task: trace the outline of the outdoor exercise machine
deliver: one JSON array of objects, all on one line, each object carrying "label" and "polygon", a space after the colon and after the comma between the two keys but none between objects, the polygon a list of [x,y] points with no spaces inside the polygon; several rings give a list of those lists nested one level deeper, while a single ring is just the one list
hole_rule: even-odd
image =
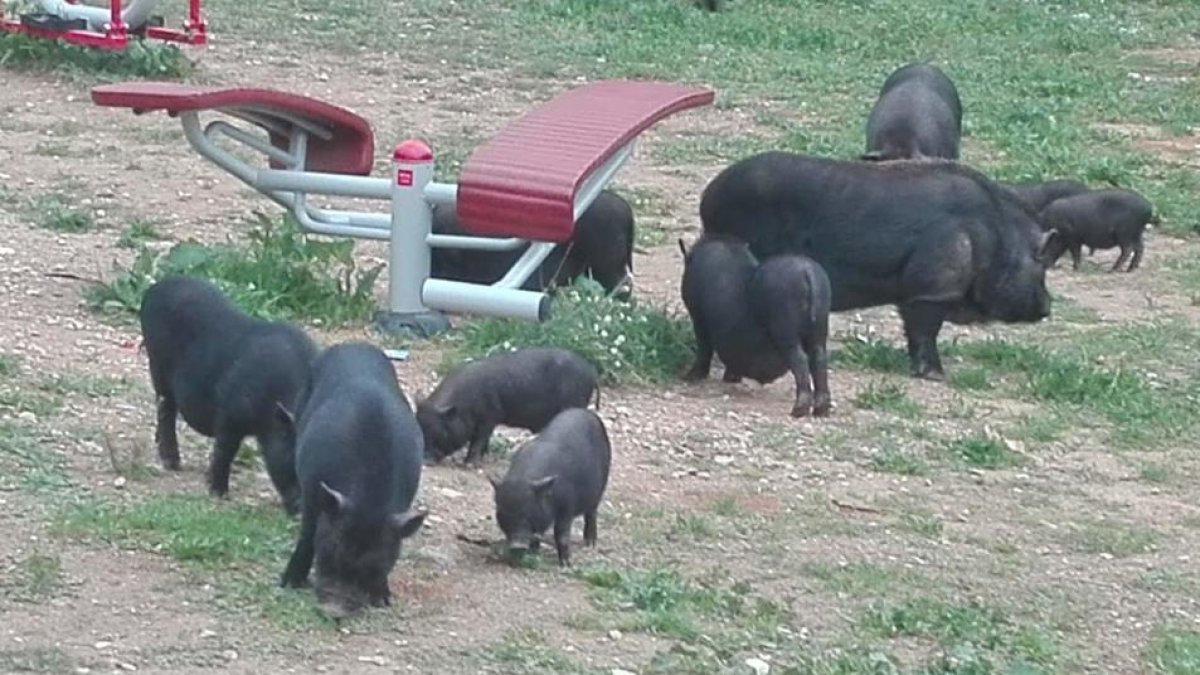
[{"label": "outdoor exercise machine", "polygon": [[23,34],[46,39],[60,39],[73,44],[109,50],[122,50],[127,47],[130,35],[163,41],[199,45],[207,43],[207,27],[201,11],[201,0],[188,0],[188,17],[181,29],[164,28],[162,17],[152,15],[161,0],[110,0],[107,8],[82,4],[75,0],[34,0],[40,11],[21,15],[15,18],[5,16],[5,0],[0,0],[0,31]]},{"label": "outdoor exercise machine", "polygon": [[[185,136],[195,151],[288,210],[306,232],[389,241],[388,308],[375,316],[383,330],[429,336],[450,327],[444,313],[465,313],[543,321],[549,316],[550,298],[544,293],[520,288],[556,245],[571,240],[576,221],[631,156],[637,136],[660,120],[683,110],[710,104],[715,96],[712,90],[664,82],[605,80],[577,87],[526,113],[476,149],[464,164],[457,184],[434,182],[434,152],[421,140],[406,140],[395,147],[389,178],[370,177],[374,162],[374,137],[370,123],[348,110],[313,98],[267,89],[197,87],[173,83],[133,82],[93,87],[92,98],[97,105],[132,109],[137,114],[160,109],[181,120]],[[513,250],[528,247],[503,277],[490,286],[430,277],[431,250],[438,247],[495,251]],[[310,194],[390,201],[389,213],[323,209],[310,204]],[[452,205],[467,236],[431,233],[434,208]],[[265,166],[254,167],[217,145],[219,138],[265,157]],[[219,113],[248,124],[240,126],[216,119],[201,127],[201,112]]]}]

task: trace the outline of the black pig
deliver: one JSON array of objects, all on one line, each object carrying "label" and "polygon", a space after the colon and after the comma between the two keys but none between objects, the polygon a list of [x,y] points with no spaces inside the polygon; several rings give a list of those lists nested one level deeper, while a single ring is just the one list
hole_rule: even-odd
[{"label": "black pig", "polygon": [[1042,182],[1030,182],[1003,184],[1001,185],[1013,193],[1035,213],[1040,213],[1047,205],[1056,200],[1065,197],[1089,192],[1090,188],[1085,184],[1079,181],[1067,179],[1059,179]]},{"label": "black pig", "polygon": [[1147,224],[1159,222],[1150,203],[1136,191],[1115,188],[1098,190],[1053,201],[1041,212],[1040,217],[1045,227],[1057,230],[1062,237],[1047,251],[1049,262],[1056,262],[1067,250],[1072,255],[1073,269],[1078,269],[1081,261],[1081,248],[1085,245],[1094,250],[1120,247],[1120,254],[1110,271],[1116,271],[1129,260],[1126,272],[1131,272],[1139,266],[1144,250],[1143,236]]},{"label": "black pig", "polygon": [[827,415],[832,403],[828,386],[826,345],[830,304],[830,288],[827,275],[814,261],[800,255],[779,255],[759,263],[744,242],[730,236],[710,235],[702,237],[689,252],[680,241],[685,260],[681,294],[692,321],[698,347],[696,361],[684,378],[692,382],[708,376],[714,349],[725,366],[724,382],[737,382],[746,376],[764,385],[791,371],[796,387],[792,416]]},{"label": "black pig", "polygon": [[175,423],[179,414],[193,430],[215,440],[208,473],[210,493],[223,498],[228,492],[231,465],[246,435],[256,437],[269,475],[289,514],[297,512],[299,498],[294,469],[294,448],[274,415],[277,402],[290,402],[302,388],[318,349],[302,330],[288,324],[263,321],[242,313],[211,282],[177,275],[158,282],[146,291],[140,309],[140,321],[152,384],[157,397],[156,445],[161,464],[169,470],[178,470],[181,465]]},{"label": "black pig", "polygon": [[[522,286],[528,290],[542,290],[550,287],[567,285],[581,275],[589,275],[610,293],[616,291],[628,282],[633,269],[632,252],[634,241],[634,215],[629,203],[614,193],[604,190],[578,219],[572,241],[557,246]],[[431,256],[431,276],[481,284],[491,284],[502,278],[525,251],[526,246],[508,251],[484,251],[465,249],[433,248]],[[435,234],[472,236],[458,224],[456,211],[451,205],[435,209],[432,229]]]},{"label": "black pig", "polygon": [[955,159],[959,158],[962,118],[962,106],[956,87],[943,71],[933,64],[920,63],[905,65],[893,72],[885,81],[868,119],[866,152],[861,158],[868,160],[891,160],[924,157]]},{"label": "black pig", "polygon": [[809,256],[823,268],[830,279],[832,312],[894,303],[903,321],[914,376],[943,379],[944,375],[935,340],[945,319],[960,324],[992,321],[1035,322],[1049,316],[1051,300],[1045,285],[1045,247],[1056,239],[1056,231],[1043,232],[1035,218],[1014,195],[967,166],[947,160],[876,162],[843,161],[770,151],[741,160],[719,173],[703,191],[700,209],[704,232],[738,236],[761,259],[787,252]]},{"label": "black pig", "polygon": [[599,417],[590,410],[574,408],[562,411],[536,436],[528,441],[513,455],[509,469],[501,481],[489,476],[494,489],[497,523],[505,535],[509,555],[538,550],[541,536],[552,524],[559,563],[564,566],[570,563],[569,538],[573,522],[581,514],[584,518],[584,543],[592,546],[597,540],[597,511],[606,487],[611,461],[611,445],[605,428]]},{"label": "black pig", "polygon": [[308,387],[296,402],[295,417],[282,405],[277,413],[284,423],[295,421],[292,430],[296,440],[296,466],[302,494],[302,519],[299,537],[281,580],[284,587],[305,586],[315,556],[316,570],[315,594],[324,612],[335,618],[347,617],[367,605],[376,606],[391,604],[388,577],[400,554],[402,542],[421,528],[427,512],[411,508],[420,484],[422,465],[422,435],[389,361],[379,349],[371,344],[350,342],[327,348],[316,360]]},{"label": "black pig", "polygon": [[463,366],[446,377],[429,396],[417,404],[417,417],[425,438],[426,457],[437,463],[469,442],[466,463],[473,464],[482,458],[495,427],[501,424],[537,432],[547,425],[555,415],[567,408],[588,406],[594,391],[598,408],[600,395],[597,371],[589,362],[571,351],[555,348],[526,348],[489,357]]}]

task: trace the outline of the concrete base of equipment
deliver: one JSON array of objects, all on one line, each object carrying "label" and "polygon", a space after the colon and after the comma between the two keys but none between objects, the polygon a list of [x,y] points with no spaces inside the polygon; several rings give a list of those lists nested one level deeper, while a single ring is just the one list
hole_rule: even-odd
[{"label": "concrete base of equipment", "polygon": [[373,320],[374,328],[385,335],[407,337],[414,339],[427,339],[448,331],[451,327],[450,321],[443,313],[435,311],[429,311],[410,313],[398,313],[380,309],[374,316]]}]

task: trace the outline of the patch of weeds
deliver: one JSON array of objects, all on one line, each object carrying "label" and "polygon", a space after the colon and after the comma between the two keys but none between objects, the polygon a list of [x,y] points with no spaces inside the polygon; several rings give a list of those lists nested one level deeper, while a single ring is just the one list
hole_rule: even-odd
[{"label": "patch of weeds", "polygon": [[904,450],[893,445],[889,445],[882,448],[870,458],[873,469],[881,472],[912,476],[920,476],[928,474],[930,470],[929,465],[916,453]]},{"label": "patch of weeds", "polygon": [[11,581],[0,586],[6,596],[18,602],[37,603],[53,597],[60,591],[63,584],[63,574],[61,560],[58,555],[36,552],[22,559],[16,564]]},{"label": "patch of weeds", "polygon": [[691,581],[681,576],[677,571],[664,568],[626,571],[603,566],[592,566],[578,570],[575,575],[597,591],[597,600],[604,607],[633,612],[628,629],[690,641],[698,640],[709,631],[706,621],[734,622],[749,635],[772,635],[785,618],[784,608],[766,599],[753,597],[747,584],[737,582],[726,588],[716,580]]},{"label": "patch of weeds", "polygon": [[922,536],[933,539],[938,539],[943,533],[943,522],[935,515],[927,511],[919,510],[908,510],[900,515],[899,523],[903,528]]},{"label": "patch of weeds", "polygon": [[87,536],[119,546],[164,554],[183,562],[207,569],[229,569],[248,564],[275,563],[293,542],[290,532],[293,524],[279,508],[216,503],[204,495],[162,495],[133,502],[111,503],[96,501],[84,501],[69,506],[59,519],[59,529],[66,534]]},{"label": "patch of weeds", "polygon": [[46,377],[37,385],[40,390],[59,396],[78,395],[93,399],[106,398],[128,391],[132,388],[132,382],[126,377],[116,377],[101,375],[70,373],[58,373]]},{"label": "patch of weeds", "polygon": [[1050,410],[1044,410],[1025,417],[1015,429],[1014,436],[1020,439],[1043,443],[1057,441],[1067,429],[1067,424],[1060,413]]},{"label": "patch of weeds", "polygon": [[514,672],[546,675],[600,672],[594,669],[587,669],[559,649],[550,645],[545,635],[535,630],[512,631],[501,640],[475,653],[474,657],[483,665],[499,668],[503,672]]},{"label": "patch of weeds", "polygon": [[1108,521],[1087,523],[1069,532],[1069,542],[1073,549],[1081,553],[1105,555],[1115,557],[1124,557],[1150,552],[1158,538],[1158,533],[1149,528]]},{"label": "patch of weeds", "polygon": [[854,400],[855,405],[861,409],[868,410],[888,411],[904,417],[917,417],[921,412],[921,407],[907,395],[903,388],[896,383],[881,381],[868,382],[867,387],[858,393]]},{"label": "patch of weeds", "polygon": [[596,366],[605,383],[660,383],[676,380],[693,357],[694,345],[690,323],[684,318],[667,314],[654,306],[637,301],[627,302],[608,296],[599,284],[584,277],[571,286],[559,289],[556,295],[554,314],[542,324],[507,319],[485,318],[468,323],[455,335],[448,338],[454,347],[438,371],[447,372],[463,362],[525,347],[561,347],[575,352]]},{"label": "patch of weeds", "polygon": [[[103,438],[103,444],[113,472],[127,480],[136,481],[146,480],[153,475],[154,471],[147,461],[148,451],[147,443],[140,437],[134,438],[126,444],[121,444],[106,433]],[[257,456],[251,453],[239,452],[237,456],[241,457],[249,455]]]},{"label": "patch of weeds", "polygon": [[375,309],[373,287],[383,265],[364,271],[357,270],[352,253],[355,242],[348,239],[322,241],[308,237],[289,215],[276,222],[260,213],[246,235],[248,241],[244,248],[231,244],[206,245],[192,241],[180,242],[161,255],[143,247],[129,270],[121,270],[109,284],[91,287],[86,293],[90,307],[106,316],[129,319],[136,315],[145,291],[156,281],[172,275],[194,276],[211,280],[237,305],[252,315],[271,320],[312,319],[315,323],[334,326],[367,319]]},{"label": "patch of weeds", "polygon": [[858,563],[834,565],[823,563],[807,563],[800,567],[800,573],[818,580],[828,591],[856,596],[876,596],[885,592],[894,592],[898,587],[916,583],[916,576],[907,570],[888,568],[869,563]]},{"label": "patch of weeds", "polygon": [[948,381],[951,386],[959,390],[970,391],[980,391],[992,389],[992,384],[990,380],[990,374],[986,369],[980,368],[968,368],[955,369],[948,374]]},{"label": "patch of weeds", "polygon": [[116,245],[121,248],[136,250],[142,247],[148,242],[165,240],[167,237],[159,231],[153,222],[139,219],[135,219],[126,227],[117,240]]},{"label": "patch of weeds", "polygon": [[1200,632],[1181,629],[1166,629],[1159,631],[1145,651],[1144,659],[1148,667],[1159,673],[1167,675],[1193,675],[1200,672]]},{"label": "patch of weeds", "polygon": [[751,443],[753,447],[761,448],[775,452],[793,452],[799,443],[799,436],[794,427],[776,422],[769,422],[755,427],[751,433]]},{"label": "patch of weeds", "polygon": [[1139,479],[1146,482],[1158,484],[1164,484],[1170,482],[1174,475],[1174,471],[1172,467],[1164,464],[1149,463],[1142,466],[1139,470]]},{"label": "patch of weeds", "polygon": [[744,515],[743,510],[738,500],[735,496],[727,495],[719,498],[710,505],[710,510],[717,515],[726,518],[735,518]]},{"label": "patch of weeds", "polygon": [[919,598],[899,603],[875,603],[860,618],[859,626],[868,633],[887,638],[906,636],[930,639],[938,642],[940,654],[921,672],[948,673],[1028,672],[1031,668],[1052,666],[1058,658],[1058,649],[1052,638],[1038,627],[1017,623],[1002,610],[977,603],[953,604],[934,599]]},{"label": "patch of weeds", "polygon": [[34,428],[23,423],[0,421],[0,490],[9,490],[19,487],[30,491],[39,492],[64,488],[70,486],[62,458],[51,451],[39,436]]},{"label": "patch of weeds", "polygon": [[860,370],[867,370],[898,374],[907,374],[909,370],[909,359],[903,351],[877,338],[856,335],[832,352],[831,361],[837,365],[841,365]]},{"label": "patch of weeds", "polygon": [[702,514],[694,513],[677,512],[667,534],[668,539],[675,540],[682,538],[697,541],[709,540],[717,537],[717,529],[710,519]]},{"label": "patch of weeds", "polygon": [[976,435],[957,439],[948,443],[948,449],[956,458],[973,467],[987,469],[996,469],[1017,466],[1021,460],[1020,456],[1008,449],[1003,441],[988,435]]},{"label": "patch of weeds", "polygon": [[20,366],[20,360],[16,355],[0,354],[0,378],[9,379],[13,377],[18,373]]},{"label": "patch of weeds", "polygon": [[82,47],[55,40],[40,39],[19,34],[0,33],[0,66],[20,70],[58,71],[78,75],[99,75],[115,79],[137,78],[180,79],[192,72],[192,64],[178,47],[131,37],[127,50],[115,51]]},{"label": "patch of weeds", "polygon": [[75,234],[83,233],[93,230],[96,225],[92,212],[71,205],[60,195],[48,195],[37,200],[35,208],[38,213],[37,221],[42,227],[57,232]]},{"label": "patch of weeds", "polygon": [[68,654],[59,648],[32,648],[0,649],[0,672],[11,673],[66,673],[75,672],[76,664]]}]

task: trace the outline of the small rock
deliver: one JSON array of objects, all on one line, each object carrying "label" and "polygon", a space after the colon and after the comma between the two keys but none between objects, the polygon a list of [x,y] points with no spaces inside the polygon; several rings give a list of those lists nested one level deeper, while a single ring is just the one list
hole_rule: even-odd
[{"label": "small rock", "polygon": [[767,675],[770,670],[770,665],[761,659],[755,658],[749,658],[744,662],[758,675]]},{"label": "small rock", "polygon": [[611,669],[610,675],[637,675],[634,672],[618,668]]},{"label": "small rock", "polygon": [[99,641],[94,644],[94,648],[98,650],[102,650],[107,649],[113,646],[113,642],[103,641]]},{"label": "small rock", "polygon": [[127,481],[124,476],[118,476],[113,482],[114,488],[121,489],[125,487]]},{"label": "small rock", "polygon": [[120,669],[131,672],[137,670],[137,667],[133,664],[125,662],[119,662],[117,665]]},{"label": "small rock", "polygon": [[613,629],[608,632],[608,636],[611,640],[615,641],[619,640],[622,636],[622,634],[619,630]]},{"label": "small rock", "polygon": [[17,419],[27,422],[37,422],[37,416],[33,413],[29,411],[23,411],[17,414]]},{"label": "small rock", "polygon": [[373,656],[358,656],[357,661],[364,663],[369,663],[380,667],[384,667],[388,664],[387,659],[382,656],[377,655]]},{"label": "small rock", "polygon": [[439,493],[448,498],[454,499],[461,498],[465,494],[459,491],[449,488],[440,488]]},{"label": "small rock", "polygon": [[221,655],[228,661],[233,661],[238,659],[239,655],[237,651],[233,650],[224,650]]},{"label": "small rock", "polygon": [[200,637],[202,639],[208,639],[213,638],[217,636],[217,632],[207,629],[201,630]]},{"label": "small rock", "polygon": [[735,459],[731,456],[725,455],[719,455],[714,458],[714,462],[719,465],[726,466],[733,463]]}]

